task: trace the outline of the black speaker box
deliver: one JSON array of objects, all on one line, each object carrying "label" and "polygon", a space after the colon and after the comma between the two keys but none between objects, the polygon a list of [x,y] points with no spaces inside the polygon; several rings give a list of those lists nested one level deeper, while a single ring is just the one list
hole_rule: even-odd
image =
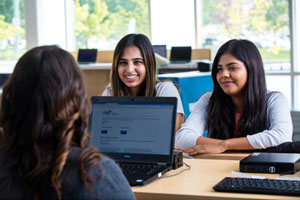
[{"label": "black speaker box", "polygon": [[197,63],[197,67],[200,72],[207,72],[211,71],[211,64],[212,66],[211,62],[203,62],[205,61],[201,62],[203,61]]}]

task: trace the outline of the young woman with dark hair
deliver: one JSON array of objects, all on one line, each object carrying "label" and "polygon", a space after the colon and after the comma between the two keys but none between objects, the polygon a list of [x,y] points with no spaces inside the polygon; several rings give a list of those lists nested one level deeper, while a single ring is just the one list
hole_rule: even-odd
[{"label": "young woman with dark hair", "polygon": [[[212,76],[214,87],[212,92],[209,92],[201,96],[192,112],[187,120],[176,134],[176,148],[183,149],[187,154],[194,155],[204,153],[221,153],[227,150],[242,150],[263,149],[281,144],[292,140],[292,124],[289,107],[286,99],[282,93],[267,91],[264,69],[262,59],[258,50],[254,44],[247,40],[230,40],[221,46],[215,57],[212,68]],[[208,137],[201,136],[207,130]]]},{"label": "young woman with dark hair", "polygon": [[119,41],[114,52],[112,67],[111,72],[110,83],[101,96],[164,96],[177,97],[177,105],[176,129],[177,131],[180,127],[184,118],[184,112],[179,92],[173,83],[169,81],[158,81],[156,76],[157,72],[154,50],[150,41],[144,34],[128,34]]},{"label": "young woman with dark hair", "polygon": [[55,46],[44,46],[31,49],[20,58],[16,65],[13,73],[3,89],[0,116],[0,181],[1,199],[135,199],[128,182],[115,162],[104,156],[91,146],[88,140],[87,121],[90,111],[90,107],[83,82],[81,73],[73,57],[67,52]]}]

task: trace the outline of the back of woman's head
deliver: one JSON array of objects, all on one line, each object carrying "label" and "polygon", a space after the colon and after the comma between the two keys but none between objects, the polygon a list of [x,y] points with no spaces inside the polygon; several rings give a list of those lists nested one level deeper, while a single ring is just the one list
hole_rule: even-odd
[{"label": "back of woman's head", "polygon": [[121,80],[118,75],[118,65],[121,57],[125,49],[129,47],[136,47],[139,49],[143,59],[146,70],[146,77],[142,87],[141,91],[145,91],[139,94],[142,96],[155,96],[155,84],[157,80],[156,73],[156,64],[154,51],[151,43],[147,36],[140,34],[128,34],[120,40],[116,47],[114,52],[112,68],[111,73],[111,83],[114,96],[121,96],[128,95],[127,89],[125,85]]},{"label": "back of woman's head", "polygon": [[[245,65],[247,72],[247,81],[244,90],[245,91],[243,113],[236,131],[240,132],[243,136],[250,134],[254,134],[255,132],[263,129],[265,125],[266,97],[266,82],[263,64],[261,56],[256,46],[251,42],[247,40],[240,40],[234,39],[228,41],[220,47],[215,57],[212,68],[212,76],[214,87],[212,96],[208,106],[208,114],[211,119],[215,119],[207,122],[207,126],[210,131],[209,136],[213,137],[228,138],[233,137],[234,119],[234,109],[231,97],[224,93],[217,80],[218,66],[220,58],[225,54],[229,54],[241,61]],[[220,124],[220,126],[214,128],[215,124]]]},{"label": "back of woman's head", "polygon": [[11,140],[13,140],[16,147],[23,147],[29,145],[47,145],[55,145],[50,148],[55,149],[57,142],[62,136],[60,132],[68,127],[71,121],[74,121],[75,114],[80,114],[79,118],[86,118],[88,114],[86,94],[80,71],[75,61],[71,55],[65,51],[55,46],[44,46],[32,49],[23,55],[17,63],[13,73],[8,82],[4,87],[2,96],[1,113],[0,123],[4,130],[4,134]]},{"label": "back of woman's head", "polygon": [[37,188],[42,186],[42,180],[48,177],[59,197],[60,175],[67,158],[71,144],[76,146],[83,147],[87,146],[87,119],[89,112],[89,106],[80,71],[73,57],[69,53],[62,49],[55,46],[44,46],[31,49],[20,58],[16,65],[13,73],[3,89],[0,117],[0,124],[2,128],[2,141],[0,145],[4,153],[7,168],[14,169],[16,174],[21,176],[31,192],[36,195]]}]

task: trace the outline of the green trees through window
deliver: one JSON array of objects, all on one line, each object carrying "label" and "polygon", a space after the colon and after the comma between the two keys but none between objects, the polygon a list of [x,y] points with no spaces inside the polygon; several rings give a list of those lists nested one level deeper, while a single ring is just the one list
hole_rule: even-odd
[{"label": "green trees through window", "polygon": [[0,60],[17,60],[21,54],[25,51],[26,42],[25,41],[25,36],[24,5],[24,0],[1,0],[0,3]]},{"label": "green trees through window", "polygon": [[[202,21],[197,30],[202,35],[198,37],[198,44],[190,44],[199,48],[208,48],[219,45],[232,38],[245,38],[255,42],[260,49],[265,60],[281,60],[290,61],[289,6],[289,0],[196,0],[197,4],[201,4],[201,10],[197,10],[197,15]],[[195,30],[187,30],[178,36],[178,28],[184,26],[179,22],[163,21],[172,11],[168,7],[164,7],[164,12],[155,12],[155,5],[161,6],[164,2],[168,2],[172,5],[184,2],[177,0],[166,1],[168,0],[72,0],[73,6],[74,16],[74,26],[75,42],[75,49],[82,48],[114,49],[117,42],[125,35],[133,32],[146,34],[154,41],[163,41],[167,43],[167,40],[157,38],[167,34],[168,40],[172,42],[166,45],[170,47],[180,38],[190,35]],[[16,60],[26,49],[25,31],[24,6],[24,0],[0,0],[0,60]],[[150,32],[149,3],[151,3],[152,17],[157,16],[162,20],[155,21],[157,28],[157,23],[163,23],[157,31],[152,27],[152,36]],[[185,12],[193,13],[195,9],[191,8],[191,10],[180,10],[175,13],[183,16]],[[168,26],[166,31],[166,25],[177,24],[174,28]],[[187,2],[195,0],[183,0]]]},{"label": "green trees through window", "polygon": [[289,61],[290,44],[289,21],[289,4],[288,0],[211,0],[209,1],[202,1],[203,5],[203,27],[206,37],[210,38],[212,35],[216,37],[212,38],[213,39],[223,42],[232,38],[243,38],[248,39],[256,43],[256,44],[260,49],[264,60],[284,60]]},{"label": "green trees through window", "polygon": [[149,35],[149,8],[147,0],[74,0],[75,24],[75,32],[76,48],[87,48],[110,49],[114,48],[119,39],[128,33],[141,33]]}]

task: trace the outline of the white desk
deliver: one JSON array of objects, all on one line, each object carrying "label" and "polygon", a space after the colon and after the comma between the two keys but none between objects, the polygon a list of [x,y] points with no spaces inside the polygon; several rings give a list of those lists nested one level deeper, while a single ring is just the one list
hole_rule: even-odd
[{"label": "white desk", "polygon": [[80,64],[79,67],[83,70],[107,70],[107,69],[110,70],[112,65],[112,63],[91,63],[89,64]]}]

